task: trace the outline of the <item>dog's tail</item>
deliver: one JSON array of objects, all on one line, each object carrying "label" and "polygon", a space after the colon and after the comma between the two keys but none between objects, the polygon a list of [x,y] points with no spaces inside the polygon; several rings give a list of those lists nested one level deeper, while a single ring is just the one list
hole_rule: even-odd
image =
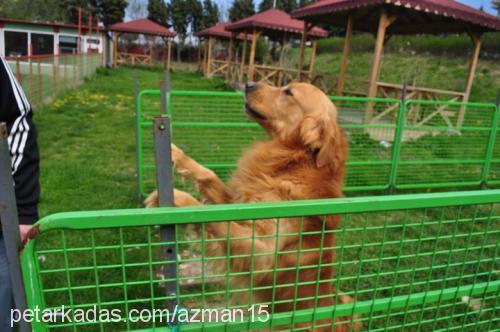
[{"label": "dog's tail", "polygon": [[158,207],[159,203],[158,192],[159,191],[155,190],[145,199],[144,204],[146,207],[147,208],[151,208]]}]

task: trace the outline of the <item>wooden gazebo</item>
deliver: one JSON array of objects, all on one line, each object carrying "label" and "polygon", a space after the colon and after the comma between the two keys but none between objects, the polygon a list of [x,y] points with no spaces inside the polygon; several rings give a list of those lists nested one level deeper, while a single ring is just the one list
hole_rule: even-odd
[{"label": "wooden gazebo", "polygon": [[[238,65],[235,52],[235,46],[236,42],[245,39],[245,34],[233,34],[225,29],[231,22],[224,22],[200,31],[196,34],[199,39],[199,66],[201,70],[206,77],[211,77],[217,74],[227,76],[225,77],[231,76],[231,73]],[[215,57],[213,53],[216,40],[228,44],[227,49],[227,56],[223,59]],[[247,40],[251,40],[251,36],[247,35]],[[239,73],[238,69],[235,73]]]},{"label": "wooden gazebo", "polygon": [[[145,18],[127,22],[117,23],[110,26],[110,30],[113,32],[114,36],[113,40],[114,44],[113,51],[113,65],[116,66],[121,64],[140,65],[152,65],[154,58],[155,38],[160,37],[165,42],[165,48],[163,51],[163,61],[165,70],[170,70],[171,66],[171,46],[172,40],[177,34],[165,27]],[[122,51],[120,44],[120,38],[126,34],[131,34],[139,36],[144,36],[144,40],[147,44],[147,50],[144,52]]]},{"label": "wooden gazebo", "polygon": [[[385,83],[379,81],[382,57],[384,45],[389,39],[391,35],[404,34],[435,34],[468,33],[472,42],[472,49],[470,63],[465,84],[463,91],[451,91],[413,86],[408,86],[408,98],[417,99],[446,99],[451,101],[468,102],[480,52],[481,36],[484,32],[500,30],[500,19],[452,0],[322,0],[292,12],[292,17],[303,20],[310,24],[317,24],[326,23],[346,29],[344,46],[336,89],[337,95],[342,95],[344,91],[345,78],[353,31],[357,31],[373,33],[376,37],[373,61],[366,96],[371,97],[380,96],[384,97],[401,95],[402,85]],[[466,107],[462,107],[458,113],[448,110],[443,106],[424,116],[417,114],[413,114],[413,125],[427,125],[432,118],[439,116],[450,126],[462,127]],[[385,116],[397,111],[397,107],[390,107],[375,115],[373,105],[369,102],[364,115],[364,123],[373,123]]]},{"label": "wooden gazebo", "polygon": [[[328,33],[324,30],[316,27],[309,30],[306,37],[312,39],[312,52],[308,70],[289,68],[283,68],[284,46],[287,41],[292,38],[301,39],[303,30],[304,24],[301,20],[292,19],[290,15],[280,10],[273,8],[230,24],[225,29],[233,33],[242,33],[246,36],[252,33],[250,55],[247,67],[245,58],[247,43],[244,37],[243,52],[240,67],[242,77],[246,68],[248,81],[265,81],[280,85],[287,81],[299,79],[304,75],[310,78],[314,68],[314,61],[316,50],[316,42],[317,38],[327,37]],[[272,40],[281,42],[281,49],[278,66],[273,66],[255,65],[255,58],[256,50],[258,38],[262,36],[266,36]]]}]

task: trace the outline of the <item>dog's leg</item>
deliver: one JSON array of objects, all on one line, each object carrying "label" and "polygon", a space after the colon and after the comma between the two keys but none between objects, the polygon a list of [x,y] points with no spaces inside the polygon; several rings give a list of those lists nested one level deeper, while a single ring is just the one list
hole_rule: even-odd
[{"label": "dog's leg", "polygon": [[[270,269],[275,263],[274,259],[275,245],[276,240],[272,237],[266,238],[259,238],[258,235],[271,234],[275,234],[274,220],[260,220],[258,221],[229,222],[207,223],[205,229],[209,238],[213,241],[220,244],[224,253],[230,252],[231,256],[238,256],[231,259],[231,270],[241,272],[249,272],[252,264],[254,268],[254,279],[266,278],[266,274],[258,271]],[[268,231],[264,232],[261,230],[262,224],[267,224]]]},{"label": "dog's leg", "polygon": [[230,203],[230,195],[226,186],[217,176],[213,171],[202,166],[188,156],[184,154],[184,152],[172,144],[172,161],[177,171],[180,175],[193,181],[199,191],[207,201],[209,203],[215,204]]},{"label": "dog's leg", "polygon": [[[201,203],[189,194],[185,192],[180,190],[174,189],[174,207],[188,206],[192,206],[203,205]],[[158,207],[159,203],[158,195],[158,191],[156,190],[150,194],[144,202],[145,206],[148,208]]]}]

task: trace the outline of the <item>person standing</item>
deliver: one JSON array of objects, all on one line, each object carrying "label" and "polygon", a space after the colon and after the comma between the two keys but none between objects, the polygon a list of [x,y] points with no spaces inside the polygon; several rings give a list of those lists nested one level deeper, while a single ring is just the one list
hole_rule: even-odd
[{"label": "person standing", "polygon": [[[11,167],[14,180],[15,192],[20,227],[21,239],[25,239],[30,228],[38,219],[38,205],[40,192],[39,175],[39,151],[37,141],[37,132],[32,119],[33,115],[31,107],[21,87],[5,58],[0,55],[0,122],[5,122],[7,126],[9,147],[11,159]],[[13,307],[13,298],[9,274],[7,268],[7,262],[5,249],[4,236],[0,229],[0,331],[5,332],[13,331],[10,320],[10,312]]]}]

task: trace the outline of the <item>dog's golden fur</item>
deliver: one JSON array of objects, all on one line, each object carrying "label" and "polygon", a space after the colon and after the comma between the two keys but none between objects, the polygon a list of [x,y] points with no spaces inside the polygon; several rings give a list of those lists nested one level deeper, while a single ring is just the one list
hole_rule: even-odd
[{"label": "dog's golden fur", "polygon": [[[246,88],[246,111],[251,118],[262,126],[270,136],[270,140],[258,143],[245,152],[228,184],[224,184],[214,173],[195,162],[173,144],[172,157],[175,168],[183,177],[193,180],[207,204],[285,201],[342,197],[344,167],[347,156],[347,141],[337,122],[337,110],[327,96],[314,86],[303,83],[293,83],[281,89],[260,84]],[[252,283],[254,288],[264,288],[244,297],[242,292],[235,293],[242,303],[249,303],[252,296],[252,303],[278,302],[274,308],[275,312],[352,302],[349,296],[336,296],[333,292],[333,249],[334,238],[331,231],[337,228],[339,217],[335,216],[292,218],[237,222],[208,224],[204,227],[209,238],[220,239],[218,250],[212,246],[210,250],[224,256],[229,248],[231,255],[242,257],[230,260],[231,272],[253,272],[232,279],[233,289],[249,287]],[[197,205],[202,204],[187,193],[175,190],[175,206]],[[359,329],[356,323],[346,322],[335,326],[337,332]],[[157,206],[157,195],[155,191],[146,201],[146,206]],[[294,285],[298,283],[313,282],[305,285],[274,287],[274,296],[271,285]],[[230,237],[240,238],[227,242],[228,228]],[[300,241],[297,234],[301,231],[305,234]],[[296,270],[297,266],[313,266],[308,268]],[[275,256],[276,250],[288,253]],[[316,329],[331,331],[330,326]],[[276,275],[272,272],[275,265],[278,269]],[[313,281],[322,280],[318,285]],[[319,296],[317,303],[313,298]],[[252,262],[250,253],[254,253]],[[340,320],[349,320],[346,316]]]}]

